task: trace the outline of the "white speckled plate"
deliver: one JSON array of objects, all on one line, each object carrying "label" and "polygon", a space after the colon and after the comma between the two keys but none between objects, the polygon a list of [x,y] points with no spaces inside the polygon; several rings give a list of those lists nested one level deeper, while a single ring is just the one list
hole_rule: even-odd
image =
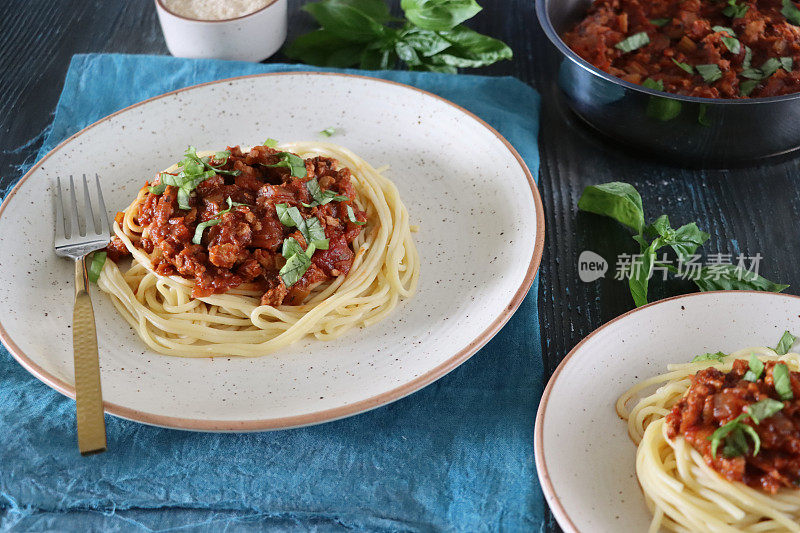
[{"label": "white speckled plate", "polygon": [[[365,77],[312,73],[286,73],[251,76],[201,85],[160,96],[111,115],[65,141],[31,169],[0,207],[0,267],[5,275],[0,290],[0,337],[17,360],[41,380],[70,397],[74,395],[70,328],[73,287],[73,264],[54,255],[52,186],[57,175],[100,173],[108,207],[113,213],[128,205],[143,181],[178,160],[188,144],[212,150],[235,144],[250,145],[269,137],[287,141],[318,139],[318,131],[328,126],[338,128],[332,141],[350,148],[377,167],[386,164],[419,231],[415,238],[422,258],[419,294],[401,304],[385,321],[329,342],[307,339],[275,354],[255,359],[178,359],[150,352],[98,290],[94,295],[106,412],[151,424],[187,429],[229,431],[277,429],[317,423],[355,414],[396,400],[436,380],[466,360],[501,328],[529,290],[541,257],[544,234],[542,204],[532,176],[515,150],[492,128],[468,112],[439,97],[408,86]],[[213,127],[194,121],[199,108],[205,116],[214,116]],[[264,107],[263,94],[282,105]]]},{"label": "white speckled plate", "polygon": [[623,532],[647,531],[651,518],[635,474],[635,446],[628,436],[626,424],[616,414],[614,404],[620,395],[639,381],[666,371],[666,364],[690,361],[695,355],[717,351],[730,352],[754,346],[775,346],[785,330],[800,331],[800,296],[746,291],[719,291],[685,295],[659,301],[629,312],[600,327],[579,343],[560,364],[547,385],[538,410],[535,432],[535,451],[538,474],[548,503],[561,527],[568,532],[618,531]]}]

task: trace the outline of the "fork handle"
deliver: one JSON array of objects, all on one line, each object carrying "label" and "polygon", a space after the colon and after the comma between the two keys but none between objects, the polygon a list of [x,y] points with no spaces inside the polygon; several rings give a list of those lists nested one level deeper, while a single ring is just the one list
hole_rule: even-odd
[{"label": "fork handle", "polygon": [[87,455],[104,452],[107,446],[103,404],[101,388],[98,347],[93,309],[89,292],[89,284],[85,261],[86,257],[75,259],[75,300],[73,314],[73,340],[78,444],[81,455]]}]

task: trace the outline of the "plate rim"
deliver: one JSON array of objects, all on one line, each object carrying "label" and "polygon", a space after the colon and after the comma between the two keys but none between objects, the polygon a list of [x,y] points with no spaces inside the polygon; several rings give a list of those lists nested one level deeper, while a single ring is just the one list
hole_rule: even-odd
[{"label": "plate rim", "polygon": [[[501,141],[518,162],[530,186],[536,213],[537,228],[532,257],[523,280],[498,317],[466,346],[444,362],[420,376],[399,386],[371,397],[349,404],[298,415],[282,417],[236,421],[177,417],[146,412],[104,400],[104,412],[115,416],[155,426],[196,431],[218,431],[237,432],[287,429],[333,421],[365,412],[396,401],[417,391],[439,379],[465,362],[497,334],[519,307],[535,279],[542,257],[545,235],[545,220],[542,200],[535,180],[529,168],[516,149],[493,127],[472,112],[434,93],[396,81],[349,73],[306,71],[290,71],[252,74],[210,81],[181,88],[157,95],[125,107],[98,120],[63,140],[32,166],[19,180],[0,204],[0,221],[9,201],[19,190],[25,181],[52,155],[89,130],[118,115],[147,103],[201,87],[246,79],[279,76],[330,76],[368,80],[409,89],[437,99],[475,120]],[[44,369],[31,359],[13,340],[4,327],[0,316],[0,340],[19,364],[40,381],[70,398],[75,399],[75,388]]]},{"label": "plate rim", "polygon": [[549,379],[541,397],[534,424],[534,454],[538,479],[547,503],[554,515],[560,527],[567,533],[581,533],[570,517],[556,492],[548,471],[544,453],[543,436],[543,427],[544,417],[550,395],[555,384],[560,374],[573,356],[587,341],[606,328],[631,315],[647,308],[677,300],[713,294],[722,294],[726,293],[768,295],[789,298],[800,299],[799,295],[753,290],[716,290],[683,294],[662,299],[630,310],[612,319],[598,327],[576,344],[558,365]]}]

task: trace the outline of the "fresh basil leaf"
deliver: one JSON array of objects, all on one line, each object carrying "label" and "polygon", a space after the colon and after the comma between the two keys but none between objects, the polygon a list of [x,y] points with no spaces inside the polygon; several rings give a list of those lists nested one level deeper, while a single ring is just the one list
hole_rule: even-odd
[{"label": "fresh basil leaf", "polygon": [[[686,63],[680,62],[673,58],[671,58],[674,64],[689,74],[693,74],[694,72],[694,68],[690,65]],[[659,90],[663,90],[663,88]],[[663,87],[663,82],[662,85]]]},{"label": "fresh basil leaf", "polygon": [[615,45],[615,48],[625,53],[636,50],[650,43],[650,38],[646,32],[639,32],[628,37]]},{"label": "fresh basil leaf", "polygon": [[300,227],[305,225],[302,215],[296,207],[290,207],[285,203],[274,204],[280,221],[284,226],[291,227]]},{"label": "fresh basil leaf", "polygon": [[675,230],[672,229],[667,215],[663,215],[644,230],[649,235],[659,235],[661,238],[661,245],[669,245],[676,253],[681,260],[685,261],[696,252],[696,249],[703,244],[710,238],[709,234],[699,230],[695,223],[686,224]]},{"label": "fresh basil leaf", "polygon": [[782,5],[781,14],[783,14],[789,22],[795,25],[800,25],[800,9],[798,9],[793,1],[789,0],[782,0]]},{"label": "fresh basil leaf", "polygon": [[427,64],[438,65],[444,65],[459,68],[474,68],[488,65],[503,60],[507,60],[513,58],[513,52],[506,44],[501,41],[474,31],[464,26],[456,26],[450,30],[438,32],[439,35],[451,44],[449,48],[438,54],[428,57]]},{"label": "fresh basil leaf", "polygon": [[720,351],[715,353],[707,353],[700,355],[694,357],[691,362],[699,362],[713,360],[720,362],[728,355]]},{"label": "fresh basil leaf", "polygon": [[792,346],[796,342],[797,337],[793,336],[789,331],[785,331],[780,340],[775,350],[776,354],[780,355],[784,355],[789,352]]},{"label": "fresh basil leaf", "polygon": [[782,65],[781,61],[776,58],[770,58],[762,65],[761,69],[764,79],[768,78],[774,74]]},{"label": "fresh basil leaf", "polygon": [[310,207],[326,205],[332,201],[349,201],[350,197],[343,195],[339,195],[335,192],[331,190],[322,191],[316,178],[313,178],[306,182],[306,187],[310,194],[314,200],[312,203],[308,204],[303,203],[304,207]]},{"label": "fresh basil leaf", "polygon": [[753,441],[754,445],[753,456],[757,456],[760,450],[761,441],[759,436],[755,429],[750,426],[746,424],[742,423],[739,427],[750,436]]},{"label": "fresh basil leaf", "polygon": [[793,66],[793,58],[791,57],[785,56],[787,57],[782,57],[779,59],[781,64],[781,66],[784,70],[788,72],[792,72]]},{"label": "fresh basil leaf", "polygon": [[749,96],[756,87],[760,82],[759,80],[747,80],[740,83],[739,86],[740,95],[745,96]]},{"label": "fresh basil leaf", "polygon": [[737,55],[741,52],[741,44],[739,40],[733,37],[722,36],[721,39],[723,43],[730,52]]},{"label": "fresh basil leaf", "polygon": [[97,283],[102,271],[104,265],[107,258],[107,252],[103,251],[97,251],[93,253],[93,254],[89,268],[87,274],[89,281],[93,283]]},{"label": "fresh basil leaf", "polygon": [[640,234],[644,228],[644,215],[641,196],[632,185],[621,182],[611,182],[603,184],[585,187],[578,203],[578,208],[583,211],[610,217],[627,226]]},{"label": "fresh basil leaf", "polygon": [[751,68],[752,58],[753,53],[751,48],[749,46],[745,46],[745,56],[743,60],[742,67],[743,69],[747,69]]},{"label": "fresh basil leaf", "polygon": [[722,73],[718,65],[714,64],[702,64],[695,67],[699,73],[707,83],[712,83],[718,80],[722,77]]},{"label": "fresh basil leaf", "polygon": [[724,26],[718,25],[714,26],[712,26],[711,30],[715,32],[726,33],[730,35],[731,36],[735,36],[736,35],[733,29]]},{"label": "fresh basil leaf", "polygon": [[706,266],[701,268],[699,275],[694,281],[701,291],[726,290],[756,290],[770,292],[781,292],[790,286],[772,282],[752,272],[747,271],[740,267],[730,264],[719,264],[712,267]]},{"label": "fresh basil leaf", "polygon": [[648,78],[642,82],[642,87],[647,87],[648,89],[652,89],[656,91],[664,91],[664,82],[660,80],[655,80],[652,78]]},{"label": "fresh basil leaf", "polygon": [[414,48],[419,55],[423,57],[431,57],[443,51],[452,46],[452,43],[440,35],[436,32],[429,30],[422,30],[418,28],[411,27],[402,37],[403,41],[407,43]]},{"label": "fresh basil leaf", "polygon": [[707,104],[700,104],[698,110],[698,123],[705,127],[709,127],[711,124],[710,120],[706,117],[707,111]]},{"label": "fresh basil leaf", "polygon": [[660,238],[656,238],[642,253],[640,262],[632,266],[633,270],[629,279],[629,288],[635,304],[638,308],[648,303],[648,292],[649,280],[652,274],[655,260],[655,252],[661,245]]},{"label": "fresh basil leaf", "polygon": [[788,366],[780,362],[774,366],[772,371],[773,383],[776,392],[782,400],[790,400],[794,398]]},{"label": "fresh basil leaf", "polygon": [[324,30],[348,41],[361,43],[370,42],[386,36],[388,29],[380,22],[362,10],[364,6],[358,6],[359,2],[354,2],[347,0],[321,0],[323,1],[306,4],[301,8],[311,14]]},{"label": "fresh basil leaf", "polygon": [[359,221],[355,215],[354,211],[350,205],[346,205],[346,210],[348,218],[350,221],[357,225],[365,225],[367,221]]},{"label": "fresh basil leaf", "polygon": [[404,62],[411,67],[417,66],[422,64],[422,61],[413,47],[409,43],[402,41],[395,42],[395,52],[400,60]]},{"label": "fresh basil leaf", "polygon": [[711,436],[706,438],[711,442],[712,456],[716,458],[716,453],[719,446],[727,436],[741,425],[741,421],[748,415],[742,414],[714,431]]},{"label": "fresh basil leaf", "polygon": [[289,259],[293,255],[300,253],[305,253],[298,241],[292,237],[288,237],[283,241],[282,250],[282,255],[285,259]]},{"label": "fresh basil leaf", "polygon": [[289,152],[280,152],[276,154],[279,158],[279,162],[271,165],[264,165],[272,168],[277,167],[288,168],[292,177],[302,178],[306,177],[307,173],[305,162],[302,158]]},{"label": "fresh basil leaf", "polygon": [[784,407],[783,403],[770,398],[765,398],[747,407],[747,413],[756,424],[760,424],[764,420],[776,414]]},{"label": "fresh basil leaf", "polygon": [[482,9],[475,0],[401,0],[401,5],[406,17],[411,23],[424,30],[442,31],[451,29],[476,15]]},{"label": "fresh basil leaf", "polygon": [[751,353],[749,360],[749,369],[743,377],[743,379],[752,382],[756,382],[762,375],[764,371],[764,363],[753,354]]},{"label": "fresh basil leaf", "polygon": [[221,218],[212,218],[212,219],[199,223],[196,228],[195,233],[192,240],[193,243],[198,245],[202,243],[202,238],[204,231],[208,228],[216,225],[221,222]]},{"label": "fresh basil leaf", "polygon": [[723,14],[729,17],[734,18],[741,18],[745,15],[748,10],[748,5],[739,5],[737,0],[728,0],[728,6],[723,10]]},{"label": "fresh basil leaf", "polygon": [[662,27],[667,25],[671,20],[670,18],[661,18],[659,19],[650,19],[649,22],[654,25],[658,27]]},{"label": "fresh basil leaf", "polygon": [[319,134],[327,137],[330,137],[335,134],[336,130],[332,127],[328,127],[320,131]]},{"label": "fresh basil leaf", "polygon": [[312,65],[345,68],[359,65],[364,48],[363,43],[355,43],[326,29],[319,29],[298,37],[286,48],[285,53],[289,57]]},{"label": "fresh basil leaf", "polygon": [[311,259],[303,252],[296,253],[288,258],[284,266],[280,269],[279,274],[287,288],[299,281],[311,265]]}]

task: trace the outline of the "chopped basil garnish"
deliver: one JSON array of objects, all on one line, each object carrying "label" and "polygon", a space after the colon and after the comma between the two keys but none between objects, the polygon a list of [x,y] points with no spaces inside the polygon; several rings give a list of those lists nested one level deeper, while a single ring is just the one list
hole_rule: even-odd
[{"label": "chopped basil garnish", "polygon": [[615,45],[615,47],[623,52],[630,52],[647,45],[650,41],[650,39],[646,32],[639,32],[623,40]]},{"label": "chopped basil garnish", "polygon": [[94,253],[87,273],[89,281],[93,283],[97,283],[101,273],[107,257],[107,252],[103,251],[96,251]]},{"label": "chopped basil garnish", "polygon": [[791,72],[792,66],[792,57],[785,57],[783,58],[770,58],[759,68],[753,68],[752,66],[743,70],[740,76],[753,80],[764,80],[774,74],[779,68],[783,68],[789,72]]},{"label": "chopped basil garnish", "polygon": [[303,219],[302,215],[296,207],[289,207],[287,203],[276,204],[276,209],[279,219],[284,226],[291,227],[297,227],[305,239],[307,244],[314,244],[317,249],[328,249],[329,243],[325,236],[324,229],[317,217],[312,217],[307,220]]},{"label": "chopped basil garnish", "polygon": [[310,194],[315,201],[310,204],[302,204],[306,207],[311,207],[324,205],[332,201],[350,201],[349,197],[342,195],[337,195],[334,191],[328,190],[322,191],[316,178],[313,178],[306,182],[306,187]]},{"label": "chopped basil garnish", "polygon": [[749,361],[749,369],[742,378],[748,381],[753,382],[757,381],[762,375],[764,371],[764,363],[759,359],[754,355],[756,354],[751,353]]},{"label": "chopped basil garnish", "polygon": [[331,127],[329,127],[324,129],[319,132],[322,135],[327,137],[331,137],[336,132],[335,128]]},{"label": "chopped basil garnish", "polygon": [[727,354],[720,352],[714,353],[707,353],[700,355],[694,357],[691,362],[698,362],[712,360],[716,361],[721,362],[723,358],[727,357]]},{"label": "chopped basil garnish", "polygon": [[738,39],[731,37],[722,37],[721,40],[732,54],[739,54],[741,50],[741,45]]},{"label": "chopped basil garnish", "polygon": [[671,20],[672,19],[666,18],[662,18],[658,19],[650,19],[650,23],[656,26],[661,27],[662,27],[668,24]]},{"label": "chopped basil garnish", "polygon": [[770,398],[765,398],[747,407],[747,413],[756,424],[760,424],[764,420],[774,415],[784,407],[783,403]]},{"label": "chopped basil garnish", "polygon": [[349,220],[357,225],[365,225],[367,221],[359,221],[356,217],[354,211],[350,205],[347,205],[346,208],[347,215]]},{"label": "chopped basil garnish", "polygon": [[673,63],[680,68],[686,72],[690,74],[694,74],[694,70],[692,66],[686,63],[683,63],[678,61],[673,58],[672,59]]},{"label": "chopped basil garnish", "polygon": [[800,10],[796,6],[791,0],[782,0],[782,7],[781,12],[787,19],[791,23],[795,25],[800,25]]},{"label": "chopped basil garnish", "polygon": [[289,259],[293,255],[297,253],[305,253],[298,241],[292,237],[289,237],[283,241],[282,250],[282,255],[285,259]]},{"label": "chopped basil garnish", "polygon": [[648,78],[642,82],[642,86],[651,89],[663,91],[664,89],[663,80],[653,80],[652,78]]},{"label": "chopped basil garnish", "polygon": [[794,336],[787,330],[783,334],[775,350],[778,355],[784,355],[789,352],[792,346],[795,342],[797,338]]},{"label": "chopped basil garnish", "polygon": [[150,193],[158,195],[163,194],[167,185],[178,187],[177,199],[179,207],[186,210],[190,209],[189,198],[193,190],[201,183],[216,174],[238,176],[241,172],[237,170],[223,170],[219,168],[226,164],[230,155],[229,151],[216,152],[213,159],[217,164],[212,164],[212,157],[206,156],[201,158],[197,155],[196,150],[193,146],[189,146],[183,159],[179,164],[180,172],[177,174],[159,173],[160,184],[148,187]]},{"label": "chopped basil garnish", "polygon": [[277,146],[278,142],[277,140],[271,138],[267,138],[263,143],[263,145],[271,148],[275,148]]},{"label": "chopped basil garnish", "polygon": [[739,86],[740,95],[745,96],[749,96],[755,88],[760,82],[759,80],[747,80],[740,83]]},{"label": "chopped basil garnish", "polygon": [[792,72],[793,66],[793,61],[792,57],[781,57],[780,59],[781,65],[784,70],[788,72]]},{"label": "chopped basil garnish", "polygon": [[793,389],[792,391],[790,376],[788,367],[782,363],[778,363],[773,368],[773,375],[772,373],[774,387],[777,393],[782,400],[789,400],[793,399]]},{"label": "chopped basil garnish", "polygon": [[739,5],[737,0],[728,0],[728,6],[723,10],[723,14],[729,17],[734,18],[741,18],[745,15],[748,10],[748,5]]},{"label": "chopped basil garnish", "polygon": [[229,196],[226,201],[228,205],[228,208],[217,213],[215,217],[206,221],[199,223],[196,228],[192,241],[195,244],[201,244],[204,231],[209,227],[219,224],[223,215],[231,211],[235,206],[244,206],[248,204],[233,202]]},{"label": "chopped basil garnish", "polygon": [[718,80],[722,77],[722,73],[718,65],[714,64],[702,64],[695,67],[699,73],[707,83],[712,83]]},{"label": "chopped basil garnish", "polygon": [[304,178],[307,174],[305,162],[302,158],[294,154],[287,152],[280,152],[276,154],[280,158],[278,163],[270,165],[264,165],[268,167],[277,167],[288,168],[292,177]]},{"label": "chopped basil garnish", "polygon": [[748,450],[748,446],[745,437],[745,433],[750,436],[754,443],[754,451],[753,456],[757,455],[760,448],[760,438],[753,428],[742,421],[749,417],[748,413],[744,413],[717,429],[711,436],[706,438],[711,442],[712,452],[712,456],[716,457],[716,453],[720,444],[725,440],[725,446],[722,452],[728,457],[733,457],[746,454]]},{"label": "chopped basil garnish", "polygon": [[299,250],[288,258],[284,266],[280,269],[279,273],[286,287],[288,288],[301,279],[311,264],[311,257],[315,251],[313,243],[306,251]]},{"label": "chopped basil garnish", "polygon": [[751,48],[747,46],[745,46],[745,56],[743,60],[742,67],[743,69],[747,69],[751,68],[752,57],[753,53]]},{"label": "chopped basil garnish", "polygon": [[712,31],[722,33],[727,33],[731,36],[735,36],[735,32],[731,28],[719,25],[718,25],[711,27]]}]

